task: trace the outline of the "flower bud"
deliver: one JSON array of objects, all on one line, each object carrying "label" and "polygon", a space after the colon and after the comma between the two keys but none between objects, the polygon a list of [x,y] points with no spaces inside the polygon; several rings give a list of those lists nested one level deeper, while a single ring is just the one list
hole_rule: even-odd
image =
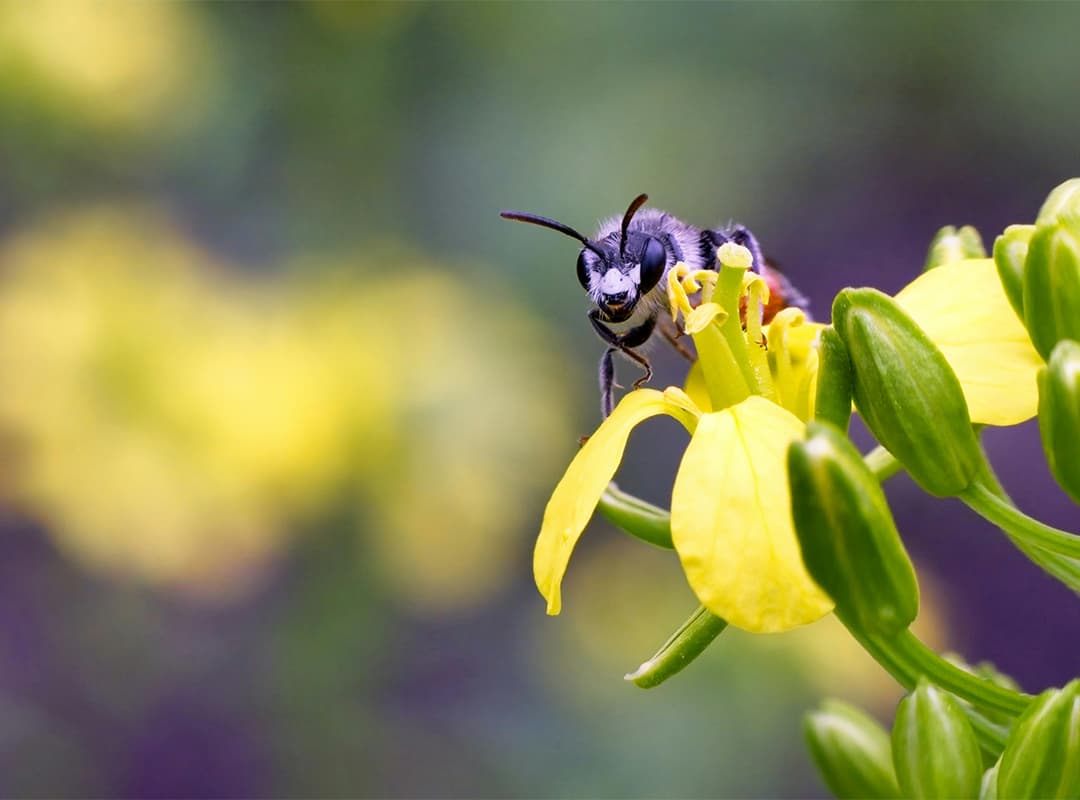
[{"label": "flower bud", "polygon": [[1068,338],[1080,340],[1080,218],[1070,225],[1062,224],[1038,227],[1031,240],[1025,264],[1023,286],[1024,321],[1035,349],[1046,360],[1058,341]]},{"label": "flower bud", "polygon": [[1080,503],[1080,406],[1080,344],[1072,340],[1063,340],[1056,345],[1046,366],[1038,374],[1039,396],[1039,426],[1046,459],[1056,480],[1076,502]]},{"label": "flower bud", "polygon": [[900,794],[893,767],[888,734],[876,721],[852,706],[833,700],[824,702],[821,710],[809,713],[804,720],[804,730],[812,757],[825,783],[834,796],[842,800],[849,798],[899,798]]},{"label": "flower bud", "polygon": [[843,342],[833,327],[827,326],[819,333],[819,362],[815,406],[815,418],[829,422],[842,431],[846,431],[850,422],[852,397],[851,392],[851,365]]},{"label": "flower bud", "polygon": [[987,254],[981,236],[973,226],[963,226],[959,230],[952,226],[945,226],[938,231],[931,242],[923,271],[927,271],[941,265],[958,261],[977,258],[985,258]]},{"label": "flower bud", "polygon": [[809,424],[807,440],[793,442],[788,451],[788,468],[793,519],[804,563],[813,580],[830,595],[843,622],[867,634],[891,636],[906,629],[918,614],[919,594],[914,569],[900,539],[881,487],[849,440],[829,424],[817,422]]},{"label": "flower bud", "polygon": [[1034,225],[1011,225],[994,241],[993,258],[1005,293],[1017,316],[1023,319],[1023,283],[1024,267],[1030,241],[1036,229]]},{"label": "flower bud", "polygon": [[982,758],[974,731],[957,702],[947,693],[922,679],[914,691],[899,703],[892,733],[892,752],[899,785],[906,798],[978,798],[983,772]]},{"label": "flower bud", "polygon": [[1037,219],[1036,224],[1040,226],[1057,224],[1070,218],[1074,220],[1080,219],[1080,178],[1074,178],[1064,182],[1053,189],[1040,209]]},{"label": "flower bud", "polygon": [[1074,680],[1061,690],[1051,689],[1039,695],[1016,721],[1000,760],[997,791],[998,796],[1005,798],[1080,798],[1080,680]]},{"label": "flower bud", "polygon": [[983,460],[959,380],[938,348],[893,299],[873,289],[845,289],[838,294],[833,305],[833,324],[845,344],[852,366],[852,390],[857,409],[878,441],[898,459],[922,488],[936,496],[953,496],[968,488]]}]

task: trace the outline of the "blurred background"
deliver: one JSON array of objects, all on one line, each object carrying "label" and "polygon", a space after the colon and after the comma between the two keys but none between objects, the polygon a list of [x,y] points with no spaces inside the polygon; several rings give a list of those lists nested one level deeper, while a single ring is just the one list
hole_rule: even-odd
[{"label": "blurred background", "polygon": [[[746,222],[824,316],[837,289],[854,283],[896,291],[919,271],[928,241],[940,225],[974,223],[989,242],[1008,223],[1030,221],[1050,187],[1079,173],[1078,5],[636,4],[175,4],[58,1],[0,4],[0,792],[8,796],[629,797],[822,796],[799,733],[801,715],[824,695],[842,696],[889,720],[899,692],[830,619],[778,638],[726,633],[689,671],[648,693],[622,681],[696,605],[674,558],[594,522],[566,577],[563,616],[548,619],[531,579],[531,550],[546,496],[599,414],[594,368],[602,347],[588,326],[569,239],[498,219],[500,208],[530,210],[587,230],[645,190],[655,204],[700,225]],[[959,504],[930,499],[902,476],[888,486],[926,595],[920,626],[928,640],[975,660],[989,657],[1031,691],[1074,677],[1080,657],[1077,603]],[[987,433],[987,444],[1017,502],[1052,523],[1075,528],[1078,514],[1049,478],[1033,424]],[[621,485],[664,505],[684,439],[676,425],[654,422],[633,437]],[[660,350],[656,385],[681,382],[685,365]]]}]

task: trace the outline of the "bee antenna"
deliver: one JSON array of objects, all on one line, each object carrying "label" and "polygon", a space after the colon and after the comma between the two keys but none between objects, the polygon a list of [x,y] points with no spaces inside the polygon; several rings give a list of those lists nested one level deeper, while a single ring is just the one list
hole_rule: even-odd
[{"label": "bee antenna", "polygon": [[621,227],[620,250],[620,256],[624,255],[624,252],[628,227],[634,215],[639,209],[648,199],[648,195],[643,193],[632,200],[624,215]]},{"label": "bee antenna", "polygon": [[554,230],[577,240],[603,260],[607,262],[607,257],[599,245],[585,237],[569,226],[541,216],[515,211],[504,211],[499,213],[502,218],[536,225]]}]

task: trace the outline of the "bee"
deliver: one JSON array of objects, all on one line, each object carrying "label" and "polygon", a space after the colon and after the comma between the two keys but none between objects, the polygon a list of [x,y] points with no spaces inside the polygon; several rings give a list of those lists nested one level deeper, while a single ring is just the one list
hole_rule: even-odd
[{"label": "bee", "polygon": [[728,241],[744,246],[752,253],[752,269],[764,277],[770,289],[770,302],[763,310],[763,321],[767,323],[778,310],[791,305],[807,309],[807,300],[763,256],[757,238],[744,226],[735,222],[718,229],[698,228],[656,208],[642,208],[649,197],[642,193],[632,200],[624,214],[602,222],[594,239],[589,239],[565,224],[537,215],[513,211],[501,211],[501,217],[553,229],[582,243],[576,266],[578,280],[593,303],[586,317],[607,347],[600,359],[599,376],[602,415],[608,417],[614,406],[614,354],[621,354],[638,365],[644,374],[633,383],[635,389],[652,379],[652,366],[641,350],[657,330],[687,358],[694,357],[678,340],[682,334],[671,321],[666,289],[666,274],[677,262],[683,262],[692,270],[717,269],[716,250]]}]

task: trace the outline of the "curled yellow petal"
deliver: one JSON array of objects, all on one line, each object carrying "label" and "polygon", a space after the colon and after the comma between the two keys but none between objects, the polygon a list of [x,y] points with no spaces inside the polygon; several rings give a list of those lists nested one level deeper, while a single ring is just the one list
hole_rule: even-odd
[{"label": "curled yellow petal", "polygon": [[548,614],[558,614],[561,608],[560,587],[572,550],[593,513],[601,495],[613,476],[621,460],[630,432],[642,421],[656,415],[667,414],[675,418],[692,432],[696,423],[695,416],[678,397],[676,403],[657,390],[641,389],[627,394],[579,451],[555,489],[546,507],[541,530],[534,549],[533,569],[537,587],[546,600]]},{"label": "curled yellow petal", "polygon": [[701,417],[683,459],[673,488],[671,524],[673,540],[691,587],[708,610],[745,630],[763,633],[784,631],[816,620],[831,611],[832,603],[807,574],[793,527],[786,469],[786,451],[791,441],[802,436],[805,427],[794,415],[756,395],[734,406]]},{"label": "curled yellow petal", "polygon": [[973,422],[1000,426],[1017,424],[1035,416],[1038,399],[1036,373],[1043,363],[1031,343],[1026,330],[1007,300],[993,261],[989,259],[974,259],[947,264],[924,273],[896,296],[896,300],[938,346],[960,380]]},{"label": "curled yellow petal", "polygon": [[714,320],[722,322],[726,319],[727,314],[719,304],[712,302],[707,302],[700,305],[685,317],[684,330],[689,334],[695,334],[700,332]]}]

